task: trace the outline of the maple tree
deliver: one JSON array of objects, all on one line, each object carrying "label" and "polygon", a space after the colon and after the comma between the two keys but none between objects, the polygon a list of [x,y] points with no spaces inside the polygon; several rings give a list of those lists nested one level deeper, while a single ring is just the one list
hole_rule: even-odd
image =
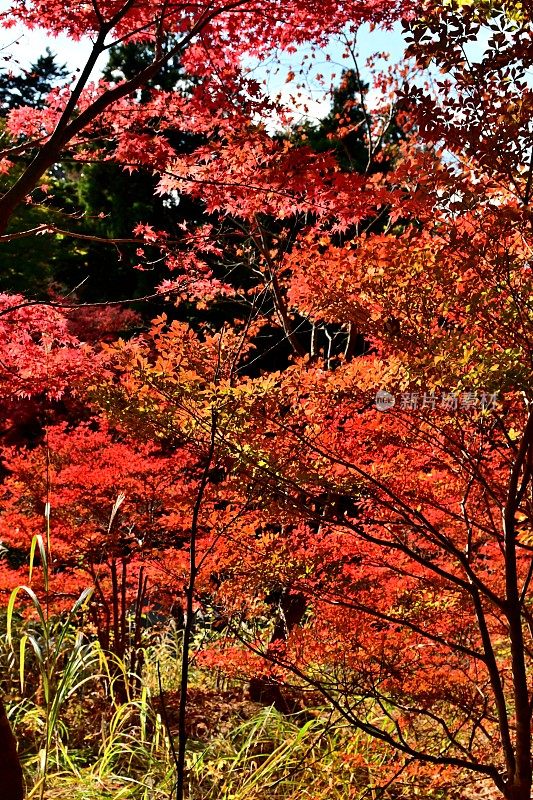
[{"label": "maple tree", "polygon": [[[116,160],[148,162],[156,169],[164,169],[172,158],[173,149],[164,135],[165,129],[187,116],[189,126],[200,131],[227,130],[249,118],[254,104],[259,108],[265,103],[254,99],[254,86],[240,75],[238,56],[243,53],[258,55],[273,47],[291,48],[303,41],[324,39],[323,12],[313,3],[271,3],[258,14],[253,4],[246,0],[224,3],[209,3],[193,8],[181,3],[105,2],[97,0],[89,6],[81,4],[66,11],[61,4],[45,1],[30,4],[16,2],[4,15],[4,25],[20,21],[31,27],[38,25],[54,33],[64,32],[76,39],[85,36],[94,36],[91,54],[72,87],[50,94],[46,109],[39,113],[16,109],[8,117],[8,130],[15,136],[23,136],[25,141],[5,151],[4,169],[9,168],[10,156],[28,152],[33,154],[30,164],[0,200],[0,219],[4,230],[13,211],[33,189],[49,168],[68,150],[79,157],[86,137],[111,137],[116,143]],[[98,57],[116,43],[145,41],[154,44],[154,55],[151,62],[129,78],[110,86],[104,81],[88,82]],[[192,101],[163,91],[153,91],[153,102],[142,110],[133,96],[177,55],[191,74],[201,79]],[[367,4],[331,3],[329,33],[341,29],[346,24],[366,20],[393,20],[400,9],[389,2],[380,2],[368,8]],[[164,120],[160,136],[143,133],[143,119],[155,114]]]},{"label": "maple tree", "polygon": [[[154,247],[173,273],[159,288],[207,312],[223,299],[233,302],[231,321],[196,318],[194,326],[161,316],[150,331],[107,348],[81,344],[83,325],[74,332],[68,313],[6,297],[1,341],[6,403],[30,395],[55,401],[80,384],[109,419],[46,426],[48,445],[4,454],[10,474],[2,485],[2,537],[16,545],[37,531],[48,492],[57,492],[56,564],[77,587],[88,571],[117,620],[133,597],[142,572],[165,569],[174,597],[187,578],[185,639],[190,636],[197,605],[214,606],[235,646],[204,657],[246,675],[264,671],[272,683],[292,680],[317,688],[350,724],[399,754],[394,770],[425,771],[433,785],[449,785],[460,774],[491,781],[507,800],[530,800],[532,782],[531,541],[533,457],[531,297],[532,91],[525,76],[532,63],[531,11],[525,3],[358,3],[270,2],[260,10],[247,0],[228,4],[97,2],[69,8],[44,0],[14,4],[6,18],[94,39],[92,54],[73,85],[53,91],[43,109],[14,108],[5,123],[12,141],[3,154],[6,180],[14,179],[0,201],[0,221],[5,232],[12,213],[60,158],[112,160],[130,170],[149,165],[164,195],[186,194],[205,208],[205,224],[185,224],[178,238],[140,219],[128,244],[138,244],[139,266],[148,265]],[[281,107],[241,72],[241,57],[314,43],[366,21],[384,26],[402,20],[409,58],[398,75],[378,75],[372,89],[382,98],[369,113],[367,93],[356,71],[346,72],[320,146],[312,130],[275,138],[258,120]],[[150,43],[154,58],[122,80],[89,82],[96,59],[114,42]],[[283,361],[266,373],[257,368],[259,342],[275,328],[289,342]],[[149,83],[177,56],[195,80],[189,95]],[[182,797],[188,651],[184,647],[178,796]],[[182,153],[170,135],[180,129],[203,137],[198,146]],[[24,340],[15,344],[8,324],[19,324],[24,318]],[[131,498],[116,506],[117,475]],[[72,440],[85,457],[82,464],[66,453]],[[104,638],[112,626],[94,610]],[[158,512],[146,511],[147,496],[155,496]],[[116,537],[102,558],[105,534]],[[125,586],[122,606],[116,606],[121,579]],[[236,263],[244,280],[230,279]]]},{"label": "maple tree", "polygon": [[[138,592],[141,608],[152,585],[139,588],[150,576],[150,562],[166,558],[170,540],[175,548],[186,534],[180,531],[179,520],[185,516],[186,493],[180,481],[187,473],[185,454],[180,458],[166,458],[147,446],[132,447],[130,443],[114,438],[106,428],[92,421],[69,430],[65,423],[45,430],[45,445],[28,451],[11,449],[4,452],[4,464],[9,474],[3,485],[1,531],[4,544],[28,553],[34,536],[44,534],[45,510],[49,527],[51,577],[50,600],[58,610],[72,602],[88,584],[94,586],[97,596],[91,610],[102,645],[124,659],[127,644],[126,615]],[[179,589],[170,585],[158,592],[158,602],[163,605],[164,595],[172,602]],[[20,582],[20,569],[13,574],[4,574],[4,588],[11,589]]]},{"label": "maple tree", "polygon": [[[246,529],[228,562],[228,574],[218,595],[230,619],[243,613],[247,624],[234,632],[253,654],[272,663],[275,677],[291,674],[320,690],[351,724],[404,754],[406,769],[429,764],[434,782],[447,782],[454,767],[490,779],[506,798],[531,797],[531,648],[530,635],[532,424],[531,409],[531,91],[521,78],[531,59],[526,12],[473,6],[462,8],[427,7],[428,18],[413,23],[411,53],[422,62],[433,58],[450,75],[433,97],[416,86],[403,95],[410,135],[392,172],[378,178],[340,174],[332,161],[300,148],[295,154],[257,132],[245,137],[256,161],[245,161],[216,143],[174,165],[170,186],[197,185],[210,210],[236,216],[248,227],[265,264],[265,280],[277,281],[279,321],[288,336],[295,311],[316,324],[352,326],[365,335],[367,354],[354,359],[294,351],[300,358],[280,373],[247,378],[247,354],[227,355],[223,384],[205,388],[214,367],[201,337],[184,351],[182,329],[158,323],[151,340],[118,351],[120,363],[127,371],[126,394],[143,397],[143,407],[157,428],[158,413],[169,414],[176,429],[202,440],[213,407],[220,418],[229,469],[253,481],[264,524]],[[306,597],[306,612],[275,641],[249,626],[275,584],[290,595]],[[284,249],[265,245],[264,214],[281,220],[311,213],[313,218]],[[471,65],[464,48],[489,23],[497,29],[480,64]],[[345,235],[349,225],[371,217],[387,207],[387,230]],[[385,414],[374,403],[380,388],[398,400]],[[493,89],[506,76],[504,100]]]}]

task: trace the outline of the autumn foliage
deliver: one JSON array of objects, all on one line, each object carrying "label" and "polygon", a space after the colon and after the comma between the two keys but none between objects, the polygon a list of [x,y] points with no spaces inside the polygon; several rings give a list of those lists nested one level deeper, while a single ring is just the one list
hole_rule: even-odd
[{"label": "autumn foliage", "polygon": [[[150,296],[160,313],[152,323],[124,306],[79,307],[71,293],[43,303],[10,294],[0,296],[0,402],[3,410],[0,538],[6,550],[0,573],[3,595],[21,582],[32,540],[43,535],[51,567],[50,604],[59,613],[89,584],[96,590],[87,611],[89,630],[122,658],[130,645],[127,619],[134,617],[138,648],[142,615],[149,610],[179,619],[186,637],[207,617],[225,636],[198,655],[203,664],[271,686],[295,685],[316,690],[346,722],[397,755],[393,769],[420,777],[426,787],[445,788],[459,781],[490,785],[509,800],[530,800],[532,784],[533,620],[532,212],[531,9],[524,3],[295,2],[187,4],[128,2],[58,3],[13,3],[3,21],[94,40],[92,54],[74,82],[53,89],[44,108],[15,107],[6,115],[3,171],[10,185],[0,200],[3,240],[58,234],[46,221],[36,230],[11,231],[11,217],[57,163],[113,162],[129,172],[149,170],[170,207],[179,195],[194,199],[201,215],[166,231],[140,220],[122,246],[134,246],[141,272],[163,263],[169,271]],[[375,75],[371,91],[361,78],[357,61],[345,72],[323,128],[301,123],[245,69],[247,58],[265,59],[277,47],[296,58],[300,44],[317,47],[342,34],[350,57],[361,24],[403,27],[407,50],[398,69]],[[92,66],[111,43],[127,41],[153,47],[153,61],[125,80],[93,79]],[[157,87],[157,71],[178,55],[192,82],[171,92]],[[176,146],[178,132],[196,137],[190,147]],[[275,135],[266,119],[274,119],[285,132]]]}]

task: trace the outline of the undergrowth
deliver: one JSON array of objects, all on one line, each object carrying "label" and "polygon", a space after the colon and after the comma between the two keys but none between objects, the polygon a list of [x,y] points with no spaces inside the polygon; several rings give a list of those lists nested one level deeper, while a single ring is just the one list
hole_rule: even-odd
[{"label": "undergrowth", "polygon": [[[50,616],[46,606],[29,587],[19,587],[11,596],[0,637],[2,687],[24,767],[28,800],[171,800],[175,785],[175,722],[179,696],[180,630],[171,620],[146,627],[142,652],[133,661],[142,665],[141,675],[132,673],[127,661],[103,650],[95,637],[83,629],[80,619],[90,595],[86,591],[63,616]],[[401,769],[396,772],[389,754],[362,733],[348,728],[326,708],[309,708],[305,703],[301,711],[290,716],[249,701],[243,686],[227,684],[193,663],[188,711],[187,800],[397,800],[414,797],[437,800],[439,793],[425,788]],[[38,545],[46,582],[46,550],[38,537]],[[18,608],[24,596],[27,605]]]}]

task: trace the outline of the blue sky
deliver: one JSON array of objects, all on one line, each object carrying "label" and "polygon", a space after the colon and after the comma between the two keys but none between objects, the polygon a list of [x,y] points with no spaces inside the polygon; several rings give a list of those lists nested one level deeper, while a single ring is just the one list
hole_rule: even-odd
[{"label": "blue sky", "polygon": [[[246,66],[253,70],[254,77],[264,84],[269,95],[274,97],[280,94],[285,105],[294,110],[294,122],[304,117],[317,121],[329,111],[330,103],[327,87],[331,84],[338,84],[342,69],[350,66],[350,61],[342,59],[343,45],[337,40],[332,40],[326,49],[316,51],[313,47],[300,48],[296,54],[275,53],[264,63],[247,62]],[[15,71],[27,67],[43,53],[47,46],[56,54],[59,63],[65,63],[72,71],[72,75],[83,66],[91,48],[90,40],[73,41],[66,36],[54,37],[44,30],[28,30],[21,26],[10,29],[0,28],[0,64],[4,63],[4,68]],[[366,24],[358,30],[356,47],[358,64],[363,77],[369,80],[370,74],[365,66],[367,59],[375,53],[384,52],[389,54],[386,62],[397,63],[401,60],[405,44],[399,25],[389,32],[375,28],[372,32]],[[482,54],[488,33],[484,32],[479,41],[469,45],[469,56],[476,61]],[[106,62],[106,55],[102,55],[92,76],[96,77]],[[0,0],[0,11],[6,11],[10,6],[10,0]],[[320,72],[324,77],[323,85],[313,79]],[[294,81],[287,83],[287,74],[296,73]],[[304,74],[299,73],[303,66]],[[383,66],[383,60],[377,66]],[[271,120],[275,127],[277,122]]]},{"label": "blue sky", "polygon": [[[43,52],[47,46],[58,55],[58,59],[73,69],[77,68],[89,54],[91,47],[90,39],[74,41],[65,36],[51,37],[47,31],[37,29],[30,31],[20,26],[12,29],[0,29],[0,47],[12,54],[20,63],[22,67],[27,66]],[[377,29],[371,32],[366,24],[360,30],[358,37],[358,48],[362,59],[366,60],[374,51],[389,51],[394,60],[400,58],[403,48],[403,40],[399,27],[392,31],[385,31]],[[298,60],[304,51],[303,49],[293,57],[286,56],[281,59],[288,64],[294,65],[294,59]],[[0,12],[8,9],[10,4],[4,0],[0,0]],[[340,50],[334,46],[331,50],[332,54]]]},{"label": "blue sky", "polygon": [[[335,74],[334,82],[349,63],[342,60],[342,45],[333,40],[328,48],[314,53],[314,58],[311,63],[312,48],[302,48],[295,54],[277,53],[265,64],[249,63],[257,79],[265,84],[269,94],[276,95],[281,91],[283,99],[288,101],[290,95],[295,93],[296,82],[303,83],[301,102],[309,108],[308,117],[318,118],[328,111],[329,103],[324,88],[313,77],[318,73],[324,74],[326,86]],[[91,49],[90,39],[74,41],[65,36],[52,37],[44,30],[27,30],[20,26],[12,29],[0,29],[0,57],[4,58],[5,68],[15,71],[27,67],[49,47],[57,56],[58,63],[66,63],[73,73],[83,65]],[[398,61],[401,57],[404,45],[400,30],[387,31],[375,30],[371,32],[367,26],[363,26],[358,33],[357,42],[358,59],[362,73],[367,73],[364,66],[368,57],[377,52],[388,51],[391,61]],[[0,0],[0,11],[8,10],[10,4],[7,0]],[[295,71],[296,80],[290,84],[286,83],[288,73]],[[106,60],[104,55],[97,65],[94,75],[102,68]],[[308,71],[305,77],[298,75],[302,65]]]},{"label": "blue sky", "polygon": [[[307,116],[319,118],[329,111],[329,97],[324,88],[331,83],[338,84],[342,71],[352,65],[351,61],[342,57],[344,46],[340,39],[333,39],[325,49],[317,50],[312,47],[300,48],[296,54],[275,53],[269,63],[259,65],[254,73],[259,80],[264,81],[271,96],[281,92],[284,99],[295,92],[296,83],[303,85],[301,103],[308,105],[309,111]],[[364,78],[369,79],[371,74],[366,67],[366,60],[377,53],[387,53],[387,58],[378,62],[382,67],[385,62],[397,63],[401,60],[405,45],[399,26],[390,32],[377,29],[371,30],[365,25],[359,29],[355,46],[358,66]],[[291,71],[296,73],[296,78],[287,85],[287,76]],[[325,77],[323,84],[313,79],[317,72]]]}]

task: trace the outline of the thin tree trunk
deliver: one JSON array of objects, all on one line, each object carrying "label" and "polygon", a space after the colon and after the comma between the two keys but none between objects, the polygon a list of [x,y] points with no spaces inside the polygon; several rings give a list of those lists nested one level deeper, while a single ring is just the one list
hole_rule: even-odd
[{"label": "thin tree trunk", "polygon": [[192,514],[190,537],[189,564],[189,578],[186,593],[186,615],[184,624],[181,667],[178,724],[178,742],[177,765],[176,800],[183,800],[185,783],[185,761],[187,738],[186,724],[189,672],[190,647],[194,628],[194,604],[196,580],[198,569],[196,561],[196,555],[199,527],[199,516],[208,482],[215,452],[217,413],[213,411],[211,422],[211,437],[206,462],[202,474]]},{"label": "thin tree trunk", "polygon": [[504,532],[506,587],[506,613],[509,631],[515,712],[515,749],[516,757],[514,773],[508,783],[509,800],[530,800],[532,781],[531,748],[531,726],[530,701],[526,660],[526,650],[522,626],[522,602],[520,597],[516,548],[516,514],[520,505],[520,501],[531,478],[531,455],[533,444],[533,413],[530,413],[510,478],[507,499],[503,514]]}]

